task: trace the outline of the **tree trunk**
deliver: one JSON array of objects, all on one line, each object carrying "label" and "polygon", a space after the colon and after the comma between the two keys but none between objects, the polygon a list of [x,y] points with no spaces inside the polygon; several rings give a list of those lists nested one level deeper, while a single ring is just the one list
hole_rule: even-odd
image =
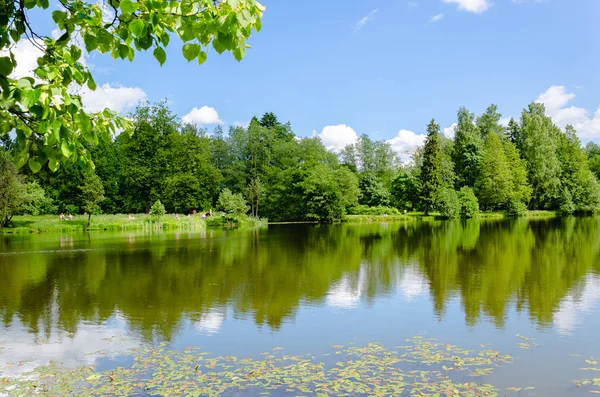
[{"label": "tree trunk", "polygon": [[429,204],[426,204],[424,210],[424,216],[428,216],[429,214]]},{"label": "tree trunk", "polygon": [[88,229],[90,227],[91,217],[91,211],[88,215],[88,221],[87,225]]}]

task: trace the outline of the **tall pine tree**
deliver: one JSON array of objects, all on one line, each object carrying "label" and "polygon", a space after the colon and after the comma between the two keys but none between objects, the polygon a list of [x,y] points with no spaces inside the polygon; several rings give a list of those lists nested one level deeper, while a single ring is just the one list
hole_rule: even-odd
[{"label": "tall pine tree", "polygon": [[424,204],[424,215],[428,215],[429,211],[437,202],[438,195],[443,185],[443,156],[440,139],[440,126],[432,119],[427,128],[427,136],[423,151],[423,161],[421,171],[421,198]]}]

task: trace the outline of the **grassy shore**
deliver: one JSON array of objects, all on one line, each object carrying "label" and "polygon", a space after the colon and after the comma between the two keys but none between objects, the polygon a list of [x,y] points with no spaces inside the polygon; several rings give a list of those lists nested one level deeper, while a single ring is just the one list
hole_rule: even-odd
[{"label": "grassy shore", "polygon": [[[440,213],[432,212],[427,216],[424,216],[422,212],[409,212],[399,215],[346,215],[343,220],[343,222],[354,223],[370,223],[383,222],[406,221],[428,221],[438,219],[442,219]],[[550,218],[560,216],[556,211],[527,211],[523,217],[531,219],[544,218]],[[501,219],[509,217],[505,212],[483,212],[479,214],[477,219]]]},{"label": "grassy shore", "polygon": [[122,214],[115,215],[92,215],[90,227],[87,227],[87,215],[75,215],[72,220],[61,221],[58,215],[28,216],[15,216],[12,220],[10,227],[0,228],[0,234],[18,234],[52,232],[113,231],[174,230],[178,229],[201,230],[210,227],[251,227],[266,224],[266,220],[260,220],[245,216],[230,218],[226,218],[219,215],[206,219],[201,219],[198,215],[188,217],[183,215],[178,218],[173,214],[168,214],[157,218],[147,214],[135,214],[130,220],[128,215]]},{"label": "grassy shore", "polygon": [[[57,215],[29,216],[15,216],[11,222],[11,226],[0,229],[0,234],[17,234],[53,232],[102,231],[128,231],[192,229],[200,230],[209,227],[226,227],[231,228],[264,226],[268,224],[268,220],[244,216],[225,217],[217,215],[205,220],[195,216],[191,217],[180,216],[178,220],[174,214],[169,214],[156,218],[146,214],[135,214],[131,220],[126,214],[100,215],[92,216],[90,227],[87,227],[87,215],[75,215],[72,220],[61,221]],[[346,215],[342,222],[353,223],[372,223],[406,221],[410,222],[440,219],[440,213],[432,213],[428,216],[423,216],[422,212],[410,212],[405,214],[387,215]],[[529,211],[525,214],[525,218],[547,218],[559,216],[555,211]],[[479,214],[479,219],[501,219],[507,217],[506,213],[498,212],[485,212]]]}]

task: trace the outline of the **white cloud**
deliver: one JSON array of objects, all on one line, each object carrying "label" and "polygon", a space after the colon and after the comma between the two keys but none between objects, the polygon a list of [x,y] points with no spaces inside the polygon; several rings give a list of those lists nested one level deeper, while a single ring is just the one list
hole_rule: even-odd
[{"label": "white cloud", "polygon": [[[10,76],[16,79],[28,76],[32,76],[34,68],[37,68],[37,58],[43,55],[42,51],[39,49],[32,43],[27,40],[22,40],[14,46],[12,50],[17,64]],[[8,52],[5,50],[0,52],[0,56],[8,56]]]},{"label": "white cloud", "polygon": [[437,15],[436,15],[431,18],[429,22],[430,23],[434,23],[440,21],[442,18],[443,20],[444,14],[442,13]]},{"label": "white cloud", "polygon": [[346,145],[353,144],[358,140],[358,136],[352,128],[343,124],[339,124],[341,125],[326,126],[322,129],[321,133],[317,135],[321,140],[326,148],[333,151],[338,151],[344,148]]},{"label": "white cloud", "polygon": [[198,332],[206,334],[215,334],[219,332],[221,328],[224,321],[225,317],[224,313],[219,312],[215,311],[210,311],[210,312],[201,316],[200,320],[195,323],[194,327]]},{"label": "white cloud", "polygon": [[456,128],[458,125],[457,123],[453,123],[452,125],[443,129],[443,134],[448,138],[453,139],[455,135]]},{"label": "white cloud", "polygon": [[398,133],[395,137],[387,141],[391,146],[394,151],[400,154],[403,153],[409,153],[415,150],[419,146],[423,145],[426,138],[426,136],[421,134],[417,134],[413,131],[402,129]]},{"label": "white cloud", "polygon": [[574,287],[570,294],[564,298],[554,316],[554,322],[559,333],[569,335],[571,335],[575,329],[583,323],[585,315],[593,311],[600,303],[600,279],[593,276],[588,276],[584,284]]},{"label": "white cloud", "polygon": [[82,101],[86,110],[91,112],[100,111],[105,108],[109,108],[114,111],[121,113],[131,109],[137,105],[141,101],[145,101],[147,97],[146,93],[139,87],[125,87],[115,86],[107,83],[100,86],[94,91],[85,88],[81,90]]},{"label": "white cloud", "polygon": [[356,32],[360,30],[369,22],[373,19],[378,9],[373,9],[365,16],[354,25],[354,32]]},{"label": "white cloud", "polygon": [[217,111],[212,107],[204,106],[200,108],[193,108],[189,113],[182,117],[182,119],[185,123],[198,125],[201,126],[213,124],[224,124],[224,122],[220,119]]},{"label": "white cloud", "polygon": [[590,116],[590,112],[584,108],[573,106],[567,106],[577,95],[569,93],[564,86],[553,86],[539,96],[536,100],[537,103],[543,103],[546,108],[546,114],[551,117],[554,123],[562,128],[569,124],[575,128],[580,138],[584,140],[600,139],[600,106],[593,115]]},{"label": "white cloud", "polygon": [[489,9],[492,4],[490,0],[443,0],[444,3],[448,3],[457,4],[459,9],[462,10],[475,13],[482,13]]}]

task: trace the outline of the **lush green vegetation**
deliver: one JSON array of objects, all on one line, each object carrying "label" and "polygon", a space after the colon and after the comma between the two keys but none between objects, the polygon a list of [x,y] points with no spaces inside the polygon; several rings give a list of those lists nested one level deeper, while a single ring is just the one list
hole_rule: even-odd
[{"label": "lush green vegetation", "polygon": [[[51,13],[49,0],[28,0],[17,2],[3,2],[0,8],[0,138],[5,138],[13,130],[16,141],[14,147],[16,164],[20,167],[26,164],[35,173],[45,165],[55,172],[65,160],[77,161],[83,169],[93,168],[92,155],[89,145],[97,144],[101,138],[107,139],[118,130],[132,131],[132,124],[128,119],[117,115],[109,109],[94,113],[85,112],[80,95],[82,86],[92,91],[96,89],[94,78],[86,64],[84,55],[96,52],[103,54],[110,53],[113,58],[133,60],[137,52],[152,50],[155,58],[162,65],[166,60],[166,48],[174,36],[176,43],[182,43],[182,55],[189,62],[196,60],[200,65],[206,61],[209,45],[220,54],[229,50],[238,61],[246,55],[247,41],[253,31],[260,31],[262,24],[261,19],[265,8],[255,0],[237,0],[223,1],[201,0],[176,2],[141,0],[112,1],[106,4],[81,0],[61,0],[59,4],[53,4]],[[16,67],[15,46],[22,40],[28,40],[40,53],[36,66],[29,76],[17,79],[11,76]],[[51,28],[44,32],[36,30],[40,26],[31,22],[30,15],[53,21],[60,34],[58,38],[47,36]]]},{"label": "lush green vegetation", "polygon": [[[500,115],[493,104],[479,118],[461,107],[453,139],[443,136],[434,120],[428,124],[426,142],[414,154],[411,162],[405,165],[387,142],[371,140],[366,134],[338,153],[328,151],[318,137],[300,138],[295,135],[290,124],[280,122],[274,114],[266,113],[261,119],[253,118],[248,127],[230,127],[228,134],[219,126],[211,132],[181,122],[164,103],[141,105],[131,117],[135,127],[133,135],[121,134],[112,140],[101,140],[94,144],[85,144],[95,160],[95,170],[87,170],[74,163],[64,161],[56,171],[44,168],[35,173],[25,167],[19,175],[5,152],[0,159],[1,182],[6,187],[0,201],[3,224],[8,225],[14,214],[89,214],[149,213],[152,205],[159,201],[161,213],[182,214],[220,210],[227,214],[227,219],[211,220],[209,224],[239,224],[247,221],[246,214],[275,221],[312,221],[329,222],[344,219],[345,215],[392,216],[418,211],[448,218],[473,218],[483,213],[499,213],[509,216],[523,216],[529,211],[545,210],[565,214],[593,214],[600,208],[600,189],[597,174],[600,162],[600,148],[591,142],[584,150],[571,126],[562,131],[545,115],[543,104],[532,104],[522,112],[520,123],[512,119],[507,128],[500,125]],[[18,157],[18,142],[5,138],[5,147]]]}]

